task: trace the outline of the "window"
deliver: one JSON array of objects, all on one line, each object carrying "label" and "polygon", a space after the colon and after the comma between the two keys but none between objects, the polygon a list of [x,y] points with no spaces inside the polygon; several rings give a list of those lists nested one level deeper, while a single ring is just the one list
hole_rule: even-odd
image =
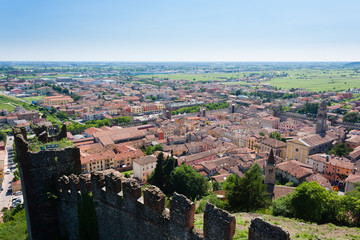
[{"label": "window", "polygon": [[297,152],[300,150],[297,148],[294,150]]},{"label": "window", "polygon": [[340,170],[341,169],[337,169],[338,173]]}]

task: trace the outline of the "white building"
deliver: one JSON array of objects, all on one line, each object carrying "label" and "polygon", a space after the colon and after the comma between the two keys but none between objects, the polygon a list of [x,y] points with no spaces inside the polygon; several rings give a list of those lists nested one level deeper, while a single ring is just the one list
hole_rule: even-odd
[{"label": "white building", "polygon": [[313,167],[314,170],[321,173],[324,173],[326,165],[327,160],[329,157],[330,156],[325,154],[319,153],[321,154],[316,154],[310,155],[305,158],[305,163]]},{"label": "white building", "polygon": [[157,159],[155,156],[151,155],[149,156],[145,156],[141,158],[133,160],[133,169],[134,177],[139,179],[142,180],[146,180],[148,176],[149,175],[150,175],[155,168]]}]

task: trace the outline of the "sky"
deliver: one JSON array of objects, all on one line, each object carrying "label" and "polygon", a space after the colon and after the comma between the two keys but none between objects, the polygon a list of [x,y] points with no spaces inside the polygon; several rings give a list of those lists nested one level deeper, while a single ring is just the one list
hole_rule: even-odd
[{"label": "sky", "polygon": [[209,61],[228,61],[233,62],[266,61],[360,61],[360,0],[354,0],[193,0],[73,0],[0,0],[0,61]]}]

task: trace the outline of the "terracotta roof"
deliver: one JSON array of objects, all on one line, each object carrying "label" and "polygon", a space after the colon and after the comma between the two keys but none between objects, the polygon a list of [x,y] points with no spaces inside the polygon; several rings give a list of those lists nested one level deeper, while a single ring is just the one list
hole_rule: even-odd
[{"label": "terracotta roof", "polygon": [[149,155],[151,156],[147,156],[137,159],[135,159],[134,162],[138,163],[140,165],[151,163],[158,161],[156,160],[158,159],[154,156]]},{"label": "terracotta roof", "polygon": [[212,176],[212,179],[216,180],[214,181],[221,182],[226,181],[227,177],[231,175],[230,173],[225,173],[227,174],[222,174],[214,176]]},{"label": "terracotta roof", "polygon": [[283,186],[279,185],[275,185],[273,191],[274,195],[274,199],[276,199],[282,196],[285,196],[289,194],[294,192],[295,188],[296,187]]},{"label": "terracotta roof", "polygon": [[357,183],[355,182],[360,182],[360,175],[358,174],[351,174],[346,178],[346,182]]},{"label": "terracotta roof", "polygon": [[336,138],[327,134],[316,134],[300,139],[299,140],[306,145],[310,147],[317,146],[326,143],[334,141]]},{"label": "terracotta roof", "polygon": [[264,140],[261,143],[267,146],[269,146],[273,148],[280,148],[288,146],[283,142],[272,138],[268,138]]},{"label": "terracotta roof", "polygon": [[313,173],[313,174],[307,177],[306,180],[306,181],[310,182],[314,182],[314,181],[316,182],[323,187],[329,190],[333,188],[332,187],[328,179],[323,176],[322,174],[318,173]]},{"label": "terracotta roof", "polygon": [[281,170],[293,176],[298,179],[305,177],[312,174],[313,170],[312,167],[306,164],[304,164],[295,160],[290,160],[290,161],[279,163],[276,168]]}]

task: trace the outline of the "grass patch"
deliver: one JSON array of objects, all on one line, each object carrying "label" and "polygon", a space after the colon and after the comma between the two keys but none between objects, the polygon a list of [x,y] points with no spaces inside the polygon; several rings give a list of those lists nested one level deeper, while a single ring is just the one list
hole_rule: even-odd
[{"label": "grass patch", "polygon": [[35,101],[41,100],[46,96],[32,96],[34,97],[29,97],[21,98],[24,100],[30,103],[34,102],[33,101],[37,102]]},{"label": "grass patch", "polygon": [[133,174],[133,170],[129,170],[129,171],[120,172],[124,175],[127,174],[132,175]]},{"label": "grass patch", "polygon": [[14,106],[9,103],[7,103],[1,102],[0,105],[0,109],[8,109],[9,112],[11,112],[15,110],[15,106]]},{"label": "grass patch", "polygon": [[[37,152],[41,150],[41,147],[44,147],[46,150],[46,145],[54,145],[58,144],[60,146],[56,149],[59,149],[64,148],[69,146],[73,146],[73,143],[65,138],[60,140],[61,141],[55,141],[47,143],[43,143],[37,140],[37,138],[30,139],[29,150],[33,152]],[[55,159],[54,159],[55,161],[57,160]]]}]

